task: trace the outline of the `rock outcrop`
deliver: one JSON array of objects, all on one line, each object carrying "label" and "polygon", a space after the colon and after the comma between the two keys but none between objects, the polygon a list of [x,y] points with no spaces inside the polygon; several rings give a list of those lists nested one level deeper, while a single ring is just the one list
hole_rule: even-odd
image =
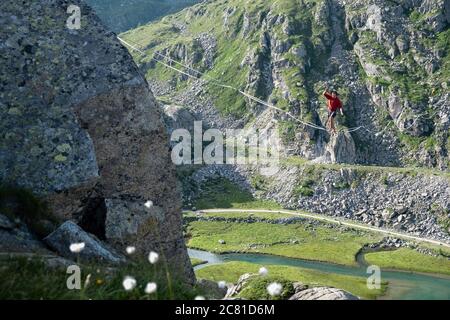
[{"label": "rock outcrop", "polygon": [[248,282],[251,279],[257,277],[257,274],[246,273],[242,275],[238,279],[237,283],[232,285],[233,286],[228,287],[227,292],[224,298],[227,299],[235,298],[242,290]]},{"label": "rock outcrop", "polygon": [[[298,282],[290,283],[289,282],[289,286],[292,286],[294,294],[290,296],[288,300],[359,300],[359,298],[341,289],[334,288],[330,287],[311,287],[302,283]],[[224,299],[234,299],[239,298],[239,293],[243,291],[249,283],[251,281],[256,279],[261,276],[256,274],[246,273],[241,276],[235,285],[230,286]]]},{"label": "rock outcrop", "polygon": [[220,287],[216,281],[209,280],[205,279],[199,279],[196,285],[198,289],[199,287],[202,291],[207,292],[207,293],[205,298],[210,299],[220,299],[224,298],[227,292],[227,289],[226,284],[224,287]]},{"label": "rock outcrop", "polygon": [[356,149],[355,144],[352,137],[349,133],[345,132],[340,132],[336,135],[332,135],[330,141],[326,147],[327,151],[327,155],[331,163],[344,163],[351,164],[355,163],[356,159]]},{"label": "rock outcrop", "polygon": [[[70,1],[61,0],[20,2],[7,0],[0,3],[0,61],[0,180],[2,184],[29,189],[47,201],[54,216],[61,221],[74,220],[87,231],[108,242],[121,252],[129,245],[135,246],[139,254],[145,255],[151,250],[160,252],[175,266],[179,267],[188,279],[194,278],[182,235],[180,203],[173,166],[170,159],[168,139],[159,110],[146,81],[137,68],[128,52],[120,43],[112,32],[107,31],[91,9],[80,0]],[[78,5],[81,10],[81,25],[79,29],[69,28],[66,23],[70,16],[66,11],[69,5]]]},{"label": "rock outcrop", "polygon": [[[85,232],[77,225],[70,221],[64,223],[57,229],[45,238],[43,240],[50,248],[61,256],[66,257],[73,260],[77,260],[79,258],[86,261],[110,264],[116,264],[123,263],[127,260],[122,256],[110,248],[94,237]],[[69,247],[73,244],[82,244],[84,248],[79,252],[72,252]]]},{"label": "rock outcrop", "polygon": [[309,289],[301,290],[295,293],[289,300],[359,300],[357,297],[343,290],[334,288],[326,287],[315,287]]}]

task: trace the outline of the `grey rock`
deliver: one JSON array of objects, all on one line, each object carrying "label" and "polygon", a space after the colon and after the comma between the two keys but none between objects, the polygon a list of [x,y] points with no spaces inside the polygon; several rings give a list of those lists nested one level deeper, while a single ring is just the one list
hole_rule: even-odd
[{"label": "grey rock", "polygon": [[[194,125],[194,121],[197,120],[193,113],[187,108],[185,107],[173,105],[164,105],[163,108],[164,115],[166,127],[170,136],[174,130],[180,129],[184,129],[188,130],[193,135]],[[171,142],[174,144],[176,142]]]},{"label": "grey rock", "polygon": [[105,199],[107,214],[105,222],[105,235],[107,240],[120,242],[123,239],[133,238],[139,234],[139,228],[146,223],[152,222],[160,223],[164,222],[164,214],[162,208],[154,205],[149,208],[145,207],[145,202],[127,201],[120,199]]},{"label": "grey rock", "polygon": [[[115,252],[93,236],[87,233],[74,223],[70,221],[66,221],[56,230],[44,239],[43,240],[50,248],[62,256],[74,260],[78,258],[86,261],[97,262],[108,264],[118,264],[127,261],[124,257]],[[70,245],[75,243],[84,243],[85,245],[84,249],[79,253],[73,253],[70,249]]]},{"label": "grey rock", "polygon": [[294,292],[297,293],[301,291],[303,291],[309,288],[309,286],[304,284],[300,282],[294,282],[293,284]]},{"label": "grey rock", "polygon": [[19,223],[12,228],[0,228],[0,252],[33,253],[38,253],[49,254],[50,252],[46,246],[33,234],[29,230],[25,224]]},{"label": "grey rock", "polygon": [[343,290],[334,288],[326,287],[315,287],[308,289],[302,290],[294,294],[289,300],[359,300],[359,298]]},{"label": "grey rock", "polygon": [[196,285],[202,292],[206,292],[205,297],[205,298],[210,299],[221,299],[225,297],[227,293],[228,289],[228,287],[220,288],[217,282],[215,281],[203,279],[199,279],[196,284]]},{"label": "grey rock", "polygon": [[398,48],[401,53],[405,53],[407,52],[409,48],[409,44],[408,41],[404,35],[401,35],[396,38],[396,44]]},{"label": "grey rock", "polygon": [[327,148],[330,158],[332,163],[349,163],[351,164],[355,162],[356,158],[356,148],[353,139],[349,133],[345,132],[340,132],[336,135],[333,135]]},{"label": "grey rock", "polygon": [[292,54],[300,58],[305,58],[307,56],[307,52],[306,48],[304,44],[300,44],[302,45],[296,46],[291,48]]},{"label": "grey rock", "polygon": [[[0,65],[0,137],[0,179],[2,183],[15,185],[29,189],[49,203],[49,208],[60,221],[72,220],[89,225],[96,221],[100,227],[92,231],[102,238],[105,232],[101,227],[106,222],[109,237],[106,241],[120,251],[127,245],[135,246],[138,254],[144,256],[152,249],[160,251],[173,265],[183,269],[180,275],[185,275],[188,282],[194,283],[194,276],[183,240],[180,209],[181,205],[174,168],[170,158],[168,139],[159,108],[145,80],[128,51],[119,41],[115,34],[106,29],[90,7],[84,1],[76,0],[69,3],[81,7],[83,27],[79,31],[66,28],[67,15],[65,1],[53,0],[20,2],[7,0],[0,3],[0,38],[5,45],[0,45],[0,56],[6,58]],[[211,66],[215,50],[215,40],[207,34],[199,34],[196,40],[207,68]],[[159,213],[142,210],[142,203],[152,200]],[[186,50],[179,45],[174,52],[183,56]],[[122,217],[117,208],[124,209]],[[118,231],[118,223],[125,226]],[[118,238],[121,233],[127,238]]]},{"label": "grey rock", "polygon": [[225,296],[225,299],[229,299],[234,297],[234,296],[238,295],[248,282],[251,278],[256,277],[259,275],[249,273],[245,273],[239,278],[236,284],[229,287]]}]

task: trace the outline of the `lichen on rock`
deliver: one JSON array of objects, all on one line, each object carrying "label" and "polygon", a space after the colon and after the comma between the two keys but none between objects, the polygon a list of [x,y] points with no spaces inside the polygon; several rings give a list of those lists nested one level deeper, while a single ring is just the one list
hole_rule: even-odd
[{"label": "lichen on rock", "polygon": [[[79,0],[68,1],[58,0],[21,2],[5,0],[0,5],[0,106],[0,183],[26,188],[47,200],[54,215],[63,221],[70,220],[85,224],[101,218],[97,231],[106,235],[106,240],[122,252],[128,244],[136,246],[139,253],[145,255],[150,250],[160,251],[173,265],[181,268],[187,278],[193,280],[193,274],[182,236],[180,205],[174,170],[170,158],[167,134],[154,98],[145,79],[138,70],[127,50],[120,43],[114,34],[105,28],[89,6]],[[113,217],[116,224],[123,224],[144,214],[149,216],[139,220],[139,227],[122,239],[120,234],[105,233],[104,228],[114,210],[104,202],[124,209]],[[66,11],[69,4],[81,7],[81,29],[67,29],[66,22],[70,15]],[[143,207],[147,200],[153,201],[158,209],[159,220],[150,223],[153,212]],[[92,199],[96,199],[97,206],[92,205]],[[155,228],[147,228],[145,224],[151,224]]]}]

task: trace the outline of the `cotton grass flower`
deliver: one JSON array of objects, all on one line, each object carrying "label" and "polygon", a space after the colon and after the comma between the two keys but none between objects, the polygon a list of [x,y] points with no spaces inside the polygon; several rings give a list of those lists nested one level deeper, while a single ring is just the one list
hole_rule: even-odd
[{"label": "cotton grass flower", "polygon": [[135,288],[137,283],[135,279],[134,278],[130,276],[126,276],[123,281],[123,286],[126,291],[130,291],[134,289]]},{"label": "cotton grass flower", "polygon": [[152,250],[149,254],[148,259],[151,264],[154,264],[158,262],[159,258],[159,254],[153,251]]},{"label": "cotton grass flower", "polygon": [[85,247],[85,243],[83,242],[79,242],[81,243],[72,243],[69,248],[72,253],[80,253]]},{"label": "cotton grass flower", "polygon": [[153,206],[153,202],[149,200],[148,201],[144,203],[145,207],[150,208]]},{"label": "cotton grass flower", "polygon": [[157,290],[157,284],[153,282],[148,282],[150,283],[147,283],[145,290],[146,293],[149,294],[155,293]]},{"label": "cotton grass flower", "polygon": [[88,274],[85,281],[84,286],[85,288],[90,284],[91,280],[91,274]]},{"label": "cotton grass flower", "polygon": [[221,290],[222,289],[226,288],[226,282],[224,281],[220,281],[218,282],[218,286]]},{"label": "cotton grass flower", "polygon": [[127,254],[131,255],[131,254],[135,253],[136,249],[134,246],[128,246],[126,249]]},{"label": "cotton grass flower", "polygon": [[268,273],[268,269],[265,267],[261,267],[259,270],[259,275],[264,276],[266,276]]},{"label": "cotton grass flower", "polygon": [[206,300],[205,297],[201,296],[197,296],[196,295],[195,300]]},{"label": "cotton grass flower", "polygon": [[281,284],[276,282],[273,282],[267,286],[267,292],[272,296],[277,296],[281,294],[282,290],[283,289]]}]

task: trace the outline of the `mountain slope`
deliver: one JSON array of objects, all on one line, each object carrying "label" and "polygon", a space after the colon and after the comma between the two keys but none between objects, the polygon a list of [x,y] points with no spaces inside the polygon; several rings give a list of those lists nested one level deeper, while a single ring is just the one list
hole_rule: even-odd
[{"label": "mountain slope", "polygon": [[[135,59],[146,74],[156,95],[191,108],[205,120],[215,125],[243,125],[254,120],[257,126],[267,126],[268,122],[257,121],[263,116],[276,120],[288,152],[311,159],[326,158],[329,147],[335,147],[341,141],[354,142],[357,150],[350,148],[341,161],[383,165],[420,165],[447,169],[450,163],[449,152],[450,99],[448,90],[450,70],[449,42],[450,1],[379,0],[359,1],[321,0],[229,1],[218,0],[199,4],[167,17],[158,22],[140,27],[123,34],[124,39],[137,44],[147,52],[148,58],[135,55]],[[365,127],[350,133],[344,133],[337,139],[331,139],[326,132],[301,125],[282,113],[269,110],[264,106],[255,104],[232,90],[227,90],[212,84],[208,77],[230,84],[294,114],[300,119],[324,126],[326,119],[325,102],[320,94],[327,86],[338,90],[345,105],[346,115],[338,120],[341,128]],[[194,80],[158,64],[150,58],[163,59],[159,52],[205,73]]]},{"label": "mountain slope", "polygon": [[122,32],[157,19],[162,16],[172,13],[199,2],[199,0],[86,0],[87,3],[94,8],[96,12],[105,24],[112,30],[116,32]]}]

